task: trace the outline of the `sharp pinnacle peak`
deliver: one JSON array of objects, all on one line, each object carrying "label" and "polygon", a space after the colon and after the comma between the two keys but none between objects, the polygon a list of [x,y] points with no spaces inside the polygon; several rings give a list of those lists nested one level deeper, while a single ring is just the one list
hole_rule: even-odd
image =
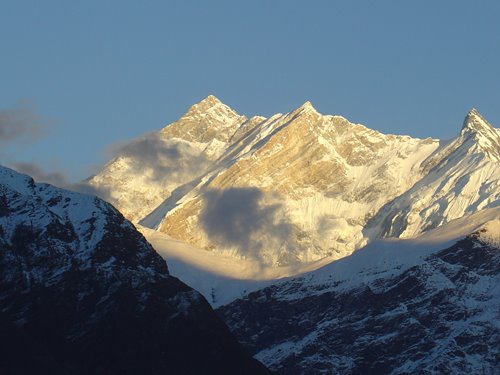
[{"label": "sharp pinnacle peak", "polygon": [[191,106],[186,114],[186,115],[191,116],[205,113],[210,112],[214,110],[220,110],[225,111],[229,113],[236,113],[232,109],[223,103],[216,97],[213,95],[209,95],[197,103]]},{"label": "sharp pinnacle peak", "polygon": [[464,120],[462,128],[464,130],[468,129],[470,130],[477,131],[481,129],[488,128],[492,128],[492,127],[482,116],[477,109],[473,107],[467,114]]},{"label": "sharp pinnacle peak", "polygon": [[472,107],[465,117],[462,129],[473,127],[474,127],[474,124],[483,123],[490,125],[488,123],[479,112],[476,108]]},{"label": "sharp pinnacle peak", "polygon": [[318,112],[314,107],[310,101],[305,101],[301,106],[297,108],[294,112],[311,112],[318,113]]},{"label": "sharp pinnacle peak", "polygon": [[222,104],[222,103],[218,98],[213,95],[210,94],[205,98],[201,100],[198,104],[209,104],[211,105]]},{"label": "sharp pinnacle peak", "polygon": [[474,107],[472,107],[468,113],[466,117],[475,116],[481,116],[478,110]]}]

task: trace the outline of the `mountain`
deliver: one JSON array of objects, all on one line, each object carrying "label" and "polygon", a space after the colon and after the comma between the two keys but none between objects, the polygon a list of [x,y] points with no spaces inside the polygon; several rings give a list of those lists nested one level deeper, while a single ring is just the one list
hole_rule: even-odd
[{"label": "mountain", "polygon": [[322,115],[308,102],[288,114],[276,114],[269,118],[241,116],[212,95],[189,109],[184,116],[159,131],[151,133],[122,147],[102,171],[88,180],[93,187],[109,193],[108,199],[130,219],[201,248],[234,257],[256,260],[264,266],[279,266],[315,261],[325,257],[342,258],[374,240],[391,236],[409,237],[481,209],[499,206],[500,171],[498,167],[500,132],[487,123],[475,109],[468,113],[460,135],[449,142],[382,134],[339,116]]},{"label": "mountain", "polygon": [[269,371],[248,355],[200,294],[170,275],[166,263],[128,220],[109,204],[95,197],[75,193],[44,184],[38,184],[29,177],[0,166],[0,374],[48,373],[53,374],[155,374],[172,373],[263,374]]},{"label": "mountain", "polygon": [[452,374],[497,374],[500,355],[500,289],[500,208],[492,208],[457,220],[410,240],[393,239],[374,242],[350,256],[334,262],[317,270],[259,290],[218,309],[219,313],[239,339],[251,350],[255,357],[279,373],[288,374]]},{"label": "mountain", "polygon": [[[88,180],[89,184],[102,190],[110,190],[108,199],[127,217],[134,221],[139,221],[149,214],[178,188],[207,172],[228,145],[231,136],[238,128],[254,121],[238,114],[213,96],[209,96],[191,107],[186,114],[177,121],[157,132],[150,133],[127,144],[117,150],[118,155],[99,173]],[[178,191],[174,196],[180,196]]]},{"label": "mountain", "polygon": [[482,209],[500,206],[500,131],[492,127],[474,108],[466,117],[460,135],[451,141],[443,144],[431,155],[426,159],[422,166],[426,175],[406,192],[383,207],[367,226],[366,231],[370,237],[411,237],[417,234],[436,227],[453,219],[471,214]]}]

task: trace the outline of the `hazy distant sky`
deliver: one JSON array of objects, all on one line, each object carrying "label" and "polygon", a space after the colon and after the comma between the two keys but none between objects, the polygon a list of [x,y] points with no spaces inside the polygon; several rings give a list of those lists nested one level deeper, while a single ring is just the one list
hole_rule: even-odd
[{"label": "hazy distant sky", "polygon": [[[274,0],[256,1],[123,1],[45,1],[2,0],[0,7],[0,123],[16,111],[24,114],[21,123],[24,139],[0,139],[0,162],[34,162],[46,170],[61,170],[74,180],[86,177],[94,167],[108,160],[105,151],[107,146],[160,128],[182,115],[188,107],[209,94],[213,94],[243,115],[267,115],[279,112],[288,112],[308,100],[323,114],[339,114],[379,131],[423,137],[450,138],[458,134],[464,116],[473,105],[496,127],[500,127],[500,1],[370,1],[278,1]],[[27,118],[36,119],[32,140],[26,133],[32,125],[23,123]]]}]

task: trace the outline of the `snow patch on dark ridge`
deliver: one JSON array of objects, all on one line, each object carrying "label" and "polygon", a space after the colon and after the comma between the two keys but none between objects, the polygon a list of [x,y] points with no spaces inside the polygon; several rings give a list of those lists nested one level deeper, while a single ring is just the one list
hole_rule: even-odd
[{"label": "snow patch on dark ridge", "polygon": [[443,250],[433,252],[411,266],[366,277],[362,272],[356,277],[362,281],[347,289],[332,273],[330,282],[322,275],[315,281],[316,272],[260,290],[217,310],[236,335],[263,363],[282,374],[313,374],[321,372],[339,374],[473,374],[497,374],[500,355],[500,323],[499,319],[500,251],[498,244],[500,231],[493,231],[499,225],[497,220]]}]

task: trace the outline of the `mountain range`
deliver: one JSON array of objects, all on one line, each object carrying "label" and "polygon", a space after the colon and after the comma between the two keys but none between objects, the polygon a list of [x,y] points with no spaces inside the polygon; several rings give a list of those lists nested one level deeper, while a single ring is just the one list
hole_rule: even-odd
[{"label": "mountain range", "polygon": [[84,183],[108,201],[34,182],[30,177],[0,166],[0,373],[19,374],[38,371],[54,373],[185,373],[250,374],[269,373],[263,365],[281,374],[420,374],[465,373],[499,374],[500,341],[500,131],[489,124],[474,108],[468,113],[456,137],[447,141],[383,134],[339,116],[322,115],[308,102],[290,112],[269,117],[240,115],[213,96],[206,97],[174,123],[117,147],[114,158]]},{"label": "mountain range", "polygon": [[467,114],[458,136],[452,140],[416,139],[408,136],[386,135],[351,122],[340,116],[322,115],[308,102],[287,114],[277,114],[267,118],[256,116],[250,118],[240,115],[212,95],[191,107],[184,116],[159,131],[150,133],[121,147],[113,160],[87,182],[98,190],[130,220],[201,248],[237,258],[256,260],[268,268],[315,261],[328,257],[338,260],[374,240],[389,237],[408,238],[479,210],[498,206],[500,201],[500,131],[492,126],[474,109]]}]

